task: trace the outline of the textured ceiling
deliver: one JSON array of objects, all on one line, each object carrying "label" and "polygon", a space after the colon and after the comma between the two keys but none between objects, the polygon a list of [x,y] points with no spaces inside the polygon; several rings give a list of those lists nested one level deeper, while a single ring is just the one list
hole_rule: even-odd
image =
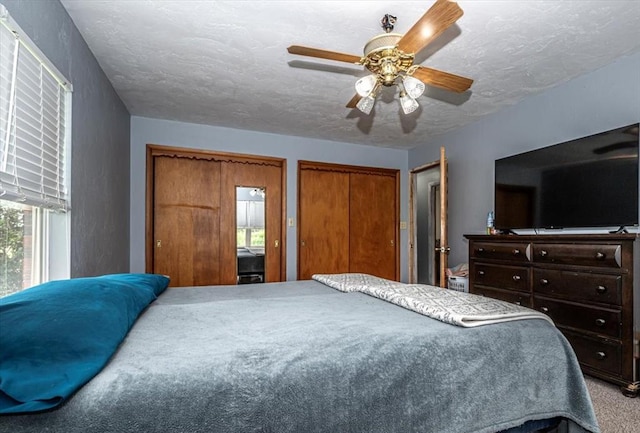
[{"label": "textured ceiling", "polygon": [[386,88],[370,116],[344,107],[354,94],[354,81],[367,74],[361,66],[287,54],[286,48],[293,44],[361,55],[364,44],[372,37],[382,32],[379,21],[386,12],[398,17],[395,32],[404,33],[435,2],[431,1],[327,1],[61,0],[118,93],[132,115],[363,144],[408,149],[426,142],[433,136],[447,132],[570,79],[606,65],[621,56],[640,51],[640,1],[539,0],[471,0],[458,2],[465,15],[417,56],[416,63],[475,79],[470,91],[460,95],[430,87],[419,100],[421,108],[409,115],[402,114],[396,97]]}]

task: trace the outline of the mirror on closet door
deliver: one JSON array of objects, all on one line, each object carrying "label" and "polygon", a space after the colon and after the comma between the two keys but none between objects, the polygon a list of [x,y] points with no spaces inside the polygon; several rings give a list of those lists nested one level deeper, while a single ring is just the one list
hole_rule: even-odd
[{"label": "mirror on closet door", "polygon": [[236,231],[237,253],[237,284],[261,283],[265,281],[265,236],[266,232],[265,217],[265,207],[266,187],[251,187],[237,186],[236,191]]}]

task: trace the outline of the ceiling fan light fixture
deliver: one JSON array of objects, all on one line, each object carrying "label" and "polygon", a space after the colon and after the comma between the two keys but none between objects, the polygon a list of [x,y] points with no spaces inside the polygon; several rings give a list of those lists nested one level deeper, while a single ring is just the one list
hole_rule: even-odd
[{"label": "ceiling fan light fixture", "polygon": [[287,48],[288,53],[349,63],[363,66],[372,74],[359,79],[355,84],[356,93],[345,106],[350,109],[356,108],[368,115],[372,110],[381,87],[398,87],[401,107],[404,114],[410,114],[420,107],[416,99],[423,95],[426,89],[425,83],[449,91],[461,93],[469,89],[474,80],[435,69],[414,64],[416,54],[426,47],[430,42],[456,22],[464,13],[455,1],[437,0],[405,34],[392,33],[396,17],[387,13],[380,22],[385,33],[373,37],[364,45],[364,56],[359,56],[326,50],[294,45]]},{"label": "ceiling fan light fixture", "polygon": [[425,84],[421,81],[412,76],[404,76],[403,81],[404,88],[408,96],[414,99],[416,99],[424,93],[425,89]]},{"label": "ceiling fan light fixture", "polygon": [[377,76],[372,74],[364,77],[358,80],[355,85],[356,92],[363,98],[369,96],[372,92],[376,86],[377,82]]},{"label": "ceiling fan light fixture", "polygon": [[375,104],[375,98],[371,95],[367,95],[369,96],[364,97],[356,104],[356,108],[357,108],[362,112],[367,115],[370,114]]},{"label": "ceiling fan light fixture", "polygon": [[395,82],[398,75],[398,69],[394,63],[393,59],[384,59],[381,66],[380,70],[380,74],[382,78],[382,83],[386,86],[392,86]]},{"label": "ceiling fan light fixture", "polygon": [[419,108],[418,102],[407,94],[405,91],[400,93],[400,103],[404,114],[409,114],[413,112]]}]

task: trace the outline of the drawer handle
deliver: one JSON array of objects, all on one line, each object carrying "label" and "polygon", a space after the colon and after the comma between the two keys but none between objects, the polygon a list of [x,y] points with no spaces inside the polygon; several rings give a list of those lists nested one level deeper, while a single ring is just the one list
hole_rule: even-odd
[{"label": "drawer handle", "polygon": [[607,356],[606,353],[600,351],[595,353],[596,357],[596,358],[600,360],[604,360]]},{"label": "drawer handle", "polygon": [[607,292],[607,288],[604,286],[599,286],[596,288],[596,292],[600,294],[603,294]]},{"label": "drawer handle", "polygon": [[604,319],[598,318],[600,319],[596,319],[595,324],[599,327],[603,327],[605,325],[606,321]]},{"label": "drawer handle", "polygon": [[515,282],[516,280],[516,282],[521,280],[521,277],[518,275],[513,275],[512,278]]},{"label": "drawer handle", "polygon": [[485,275],[485,271],[480,270],[477,272],[479,276],[483,276]]},{"label": "drawer handle", "polygon": [[512,255],[517,256],[521,254],[521,251],[518,249],[513,249],[512,251]]},{"label": "drawer handle", "polygon": [[542,257],[546,257],[548,254],[549,253],[545,250],[541,250],[539,254]]},{"label": "drawer handle", "polygon": [[595,256],[595,257],[597,260],[601,260],[605,258],[606,256],[605,254],[601,252],[597,252]]},{"label": "drawer handle", "polygon": [[519,306],[521,305],[521,302],[520,301],[516,301],[515,304]]},{"label": "drawer handle", "polygon": [[481,254],[484,253],[485,249],[484,251],[484,248],[478,248],[477,251],[477,253]]},{"label": "drawer handle", "polygon": [[540,280],[540,284],[543,286],[545,286],[549,284],[549,280],[543,278],[543,279]]},{"label": "drawer handle", "polygon": [[541,311],[545,313],[548,313],[549,309],[548,307],[543,306],[542,308],[541,306]]}]

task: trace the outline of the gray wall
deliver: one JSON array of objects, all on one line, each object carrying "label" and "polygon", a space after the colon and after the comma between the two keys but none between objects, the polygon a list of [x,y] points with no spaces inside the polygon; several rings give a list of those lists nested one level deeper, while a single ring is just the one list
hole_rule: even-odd
[{"label": "gray wall", "polygon": [[605,131],[640,121],[640,53],[622,58],[598,70],[574,79],[456,131],[439,137],[426,145],[409,151],[409,160],[412,168],[437,159],[440,146],[445,146],[449,164],[449,231],[451,250],[450,265],[468,261],[468,243],[462,238],[465,233],[484,233],[487,213],[493,209],[494,159]]},{"label": "gray wall", "polygon": [[[390,149],[304,138],[169,121],[151,119],[133,116],[131,123],[131,272],[143,272],[145,267],[144,237],[145,233],[145,150],[147,144],[155,144],[277,157],[287,159],[287,217],[293,217],[297,223],[297,160],[307,160],[400,169],[401,173],[401,220],[406,221],[408,212],[407,161],[407,151]],[[286,235],[287,257],[287,280],[296,280],[297,256],[296,227],[288,227]],[[407,254],[407,230],[401,230],[401,279],[406,282],[408,277]]]},{"label": "gray wall", "polygon": [[1,0],[13,18],[41,50],[73,84],[71,172],[70,275],[74,277],[129,271],[129,178],[130,116],[125,106],[115,92],[72,21],[58,0]]}]

